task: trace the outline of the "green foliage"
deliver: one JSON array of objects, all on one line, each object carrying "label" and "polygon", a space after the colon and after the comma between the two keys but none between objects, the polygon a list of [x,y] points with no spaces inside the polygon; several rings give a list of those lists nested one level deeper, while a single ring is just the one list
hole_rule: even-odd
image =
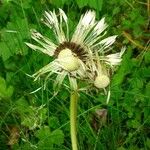
[{"label": "green foliage", "polygon": [[6,99],[11,97],[13,93],[14,89],[13,86],[9,85],[11,86],[8,86],[4,78],[0,77],[0,101],[2,99]]},{"label": "green foliage", "polygon": [[34,107],[29,105],[25,98],[21,97],[23,98],[20,98],[20,99],[16,101],[16,114],[17,112],[20,116],[21,120],[21,125],[22,125],[29,128],[31,130],[36,129],[34,128],[40,127],[42,123],[46,120],[47,116],[46,117],[47,110],[46,108],[40,107]]},{"label": "green foliage", "polygon": [[77,3],[79,8],[82,8],[86,6],[90,6],[89,7],[94,9],[98,11],[101,11],[103,2],[103,0],[76,0]]},{"label": "green foliage", "polygon": [[17,18],[18,19],[14,22],[8,22],[7,27],[2,30],[1,31],[1,40],[0,44],[1,50],[0,56],[1,55],[4,61],[7,60],[7,59],[15,54],[18,54],[23,55],[27,54],[27,49],[24,45],[24,39],[27,39],[28,37],[28,29],[26,27],[26,21],[25,19]]},{"label": "green foliage", "polygon": [[41,149],[53,149],[53,145],[59,145],[63,143],[64,139],[64,135],[62,131],[60,130],[56,130],[52,132],[50,130],[48,126],[46,126],[42,127],[39,131],[38,129],[36,133],[35,131],[35,135],[40,141],[38,143],[38,148]]},{"label": "green foliage", "polygon": [[[36,149],[41,150],[45,149],[57,150],[55,149],[66,150],[71,150],[69,123],[69,94],[63,87],[55,97],[53,94],[53,78],[50,79],[46,90],[43,90],[43,82],[34,82],[30,75],[49,62],[49,58],[41,53],[34,52],[25,45],[25,42],[32,42],[30,36],[30,29],[34,28],[48,36],[52,36],[51,31],[42,24],[41,19],[45,10],[51,10],[61,8],[66,12],[69,17],[69,26],[71,34],[74,30],[75,26],[78,22],[79,16],[88,9],[95,9],[98,19],[105,16],[108,24],[108,35],[118,35],[117,41],[114,47],[114,51],[120,51],[121,47],[125,45],[127,49],[123,58],[122,64],[117,68],[111,81],[110,91],[111,91],[110,103],[106,106],[106,96],[102,94],[91,91],[89,95],[80,92],[80,97],[78,113],[79,124],[78,129],[79,149],[99,150],[100,147],[103,150],[137,150],[146,150],[150,149],[150,129],[150,91],[150,48],[149,43],[150,35],[148,31],[148,22],[147,5],[146,1],[142,2],[133,0],[113,0],[109,1],[99,0],[37,0],[3,0],[0,4],[0,103],[0,123],[1,127],[0,132],[0,149],[4,150],[8,149],[8,144],[11,138],[11,127],[17,127],[19,130],[19,137],[13,145],[9,145],[14,150],[32,150]],[[105,123],[102,125],[100,117],[94,116],[97,109],[101,110],[105,108],[108,112]]]}]

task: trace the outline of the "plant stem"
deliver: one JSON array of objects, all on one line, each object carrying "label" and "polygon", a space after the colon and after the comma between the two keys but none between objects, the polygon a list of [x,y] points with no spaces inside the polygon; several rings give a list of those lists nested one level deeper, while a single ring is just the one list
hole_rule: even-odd
[{"label": "plant stem", "polygon": [[70,126],[71,138],[72,146],[72,150],[76,150],[78,149],[77,146],[77,134],[76,127],[77,113],[77,107],[78,93],[79,92],[75,91],[71,93],[70,98]]}]

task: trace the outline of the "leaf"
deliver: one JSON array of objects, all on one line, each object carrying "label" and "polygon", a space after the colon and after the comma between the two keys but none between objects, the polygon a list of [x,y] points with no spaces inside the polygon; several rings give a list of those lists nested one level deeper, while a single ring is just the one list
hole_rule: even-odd
[{"label": "leaf", "polygon": [[6,99],[11,97],[13,93],[14,89],[13,86],[7,86],[6,82],[4,78],[0,77],[0,98],[2,98]]},{"label": "leaf", "polygon": [[32,0],[22,0],[22,5],[21,6],[25,9],[31,8],[32,7],[31,4]]},{"label": "leaf", "polygon": [[24,97],[22,97],[16,101],[16,110],[21,114],[25,113],[29,111],[28,109],[29,105],[27,101]]},{"label": "leaf", "polygon": [[120,12],[120,8],[119,7],[116,7],[113,9],[113,13],[111,14],[115,15],[119,13]]},{"label": "leaf", "polygon": [[36,132],[35,135],[37,138],[43,140],[41,139],[45,140],[44,139],[51,136],[51,134],[50,130],[48,126],[45,126],[43,127]]},{"label": "leaf", "polygon": [[142,88],[143,86],[143,80],[142,79],[134,78],[131,83],[132,88]]},{"label": "leaf", "polygon": [[21,124],[26,127],[27,127],[31,130],[32,130],[38,127],[41,127],[41,125],[47,118],[47,109],[45,108],[42,107],[44,106],[36,107],[30,106],[27,101],[23,96],[21,99],[20,97],[20,99],[16,101],[16,111],[20,116],[21,120]]},{"label": "leaf", "polygon": [[134,128],[139,128],[140,124],[141,125],[139,121],[135,119],[133,120],[129,120],[127,124],[128,124],[129,127]]},{"label": "leaf", "polygon": [[150,51],[147,51],[144,56],[144,60],[146,64],[150,64]]},{"label": "leaf", "polygon": [[87,6],[88,2],[87,0],[76,0],[76,2],[79,8],[83,8],[83,7]]},{"label": "leaf", "polygon": [[96,10],[101,11],[102,10],[103,0],[89,0],[88,3],[89,7],[96,9]]},{"label": "leaf", "polygon": [[53,116],[54,117],[49,117],[49,126],[54,129],[59,127],[60,124],[58,118]]},{"label": "leaf", "polygon": [[149,78],[150,76],[150,67],[147,67],[143,66],[143,67],[139,69],[138,75],[142,78]]},{"label": "leaf", "polygon": [[148,138],[147,137],[146,144],[148,149],[150,149],[150,139]]},{"label": "leaf", "polygon": [[68,0],[49,0],[49,4],[50,3],[58,7],[63,7],[65,3],[66,4],[69,4],[71,2]]},{"label": "leaf", "polygon": [[38,127],[39,128],[40,128],[42,123],[44,123],[47,117],[46,115],[47,111],[47,109],[43,108],[40,109],[40,108],[30,106],[30,107],[27,108],[28,112],[24,113],[21,117],[21,124],[27,127],[31,130],[32,130]]},{"label": "leaf", "polygon": [[6,21],[9,16],[9,13],[10,9],[9,11],[10,7],[9,2],[8,4],[5,0],[2,5],[1,3],[0,6],[0,26],[4,27],[6,25]]},{"label": "leaf", "polygon": [[2,29],[1,31],[1,35],[0,50],[0,56],[2,56],[3,60],[6,61],[7,59],[15,54],[19,54],[23,55],[27,54],[27,48],[24,43],[24,40],[30,38],[28,36],[29,31],[28,31],[26,19],[17,18],[15,22],[9,22],[7,25],[7,27]]},{"label": "leaf", "polygon": [[127,150],[125,148],[121,146],[122,147],[117,148],[117,150]]},{"label": "leaf", "polygon": [[53,143],[54,144],[59,145],[63,143],[64,139],[64,135],[62,131],[63,130],[56,129],[58,130],[56,130],[51,133],[51,137],[53,137],[51,139]]},{"label": "leaf", "polygon": [[43,127],[36,132],[35,135],[39,140],[38,144],[40,149],[41,146],[44,150],[45,147],[45,149],[50,146],[52,148],[54,144],[59,145],[63,143],[64,139],[64,135],[62,131],[60,130],[56,130],[52,132],[50,130],[48,126],[45,126]]},{"label": "leaf", "polygon": [[5,42],[0,42],[0,57],[1,55],[4,61],[8,59],[9,57],[13,55],[13,52],[12,54],[11,50]]},{"label": "leaf", "polygon": [[[146,85],[145,91],[144,92],[145,98],[144,103],[144,107],[143,112],[144,110],[144,119],[147,120],[149,118],[150,114],[150,108],[149,110],[150,103],[150,99],[149,101],[150,95],[150,83],[149,81]],[[150,124],[150,119],[148,120],[149,122]]]},{"label": "leaf", "polygon": [[150,83],[149,81],[146,85],[145,91],[145,95],[148,97],[150,97]]}]

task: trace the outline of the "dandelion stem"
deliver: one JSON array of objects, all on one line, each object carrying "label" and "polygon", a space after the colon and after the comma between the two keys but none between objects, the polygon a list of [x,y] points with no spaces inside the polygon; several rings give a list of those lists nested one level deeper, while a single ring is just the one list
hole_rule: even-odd
[{"label": "dandelion stem", "polygon": [[71,93],[70,98],[70,124],[71,138],[72,146],[72,150],[76,150],[78,149],[77,146],[77,134],[76,127],[77,113],[77,107],[78,93],[79,92],[75,91]]}]

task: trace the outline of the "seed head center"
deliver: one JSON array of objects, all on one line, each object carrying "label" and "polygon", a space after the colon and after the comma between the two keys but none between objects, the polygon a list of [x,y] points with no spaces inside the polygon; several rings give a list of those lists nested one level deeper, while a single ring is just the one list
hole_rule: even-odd
[{"label": "seed head center", "polygon": [[70,49],[66,48],[62,50],[61,50],[59,54],[58,55],[58,59],[61,66],[62,64],[63,69],[64,69],[70,72],[73,71],[77,70],[80,66],[78,57],[76,57]]}]

